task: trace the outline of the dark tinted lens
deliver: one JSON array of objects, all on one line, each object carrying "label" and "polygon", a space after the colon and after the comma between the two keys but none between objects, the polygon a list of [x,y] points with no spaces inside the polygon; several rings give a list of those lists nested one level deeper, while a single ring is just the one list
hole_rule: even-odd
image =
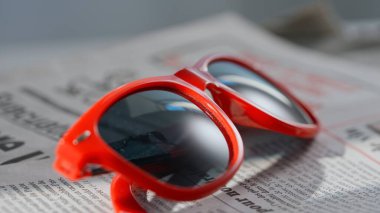
[{"label": "dark tinted lens", "polygon": [[258,106],[262,109],[282,119],[300,123],[311,123],[311,120],[303,110],[288,97],[273,85],[260,76],[248,69],[235,63],[226,61],[218,61],[210,64],[208,70],[214,77],[224,84],[236,91],[248,100]]},{"label": "dark tinted lens", "polygon": [[181,96],[174,93],[160,90],[153,90],[135,93],[120,100],[105,112],[98,125],[99,132],[105,142],[123,157],[142,169],[165,182],[179,186],[196,186],[202,184],[206,176],[218,176],[226,170],[229,160],[229,151],[227,143],[222,133],[213,121],[201,110],[197,106]]}]

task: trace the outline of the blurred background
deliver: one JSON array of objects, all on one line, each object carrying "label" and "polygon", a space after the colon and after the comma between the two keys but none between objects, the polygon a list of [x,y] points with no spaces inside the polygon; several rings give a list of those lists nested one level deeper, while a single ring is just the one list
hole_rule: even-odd
[{"label": "blurred background", "polygon": [[86,1],[78,0],[50,1],[46,0],[22,1],[0,0],[0,62],[5,62],[8,57],[25,54],[29,56],[30,60],[35,60],[29,55],[33,52],[56,47],[56,54],[64,54],[75,49],[97,45],[108,45],[111,41],[129,38],[142,33],[206,17],[218,13],[232,11],[237,13],[276,34],[295,43],[321,51],[347,57],[352,57],[360,62],[374,64],[379,63],[380,55],[378,46],[380,42],[380,0],[332,0],[328,1],[294,0],[268,0],[264,1],[252,0],[193,0],[189,1],[167,0],[154,1],[150,0],[132,0],[128,1],[116,0],[98,0]]}]

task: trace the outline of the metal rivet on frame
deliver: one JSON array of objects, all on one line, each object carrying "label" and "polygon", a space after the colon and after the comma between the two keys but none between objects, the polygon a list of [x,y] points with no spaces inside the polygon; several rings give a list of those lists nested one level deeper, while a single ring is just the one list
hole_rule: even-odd
[{"label": "metal rivet on frame", "polygon": [[85,131],[79,136],[75,139],[73,140],[73,144],[76,145],[77,145],[81,142],[87,139],[91,134],[92,133],[88,130]]}]

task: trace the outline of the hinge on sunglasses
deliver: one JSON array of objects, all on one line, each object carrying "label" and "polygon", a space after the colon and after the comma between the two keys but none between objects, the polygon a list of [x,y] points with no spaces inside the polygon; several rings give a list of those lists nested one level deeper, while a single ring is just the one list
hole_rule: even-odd
[{"label": "hinge on sunglasses", "polygon": [[111,172],[96,164],[87,164],[85,167],[85,172],[91,174],[91,176],[93,176],[107,173]]}]

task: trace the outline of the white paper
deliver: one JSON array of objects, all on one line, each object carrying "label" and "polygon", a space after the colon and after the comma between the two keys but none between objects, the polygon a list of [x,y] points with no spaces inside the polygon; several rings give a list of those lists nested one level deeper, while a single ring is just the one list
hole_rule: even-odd
[{"label": "white paper", "polygon": [[227,53],[234,54],[255,62],[267,73],[282,83],[313,108],[322,122],[322,130],[316,140],[310,143],[279,135],[251,129],[240,129],[245,144],[246,160],[235,177],[215,194],[194,202],[173,202],[158,198],[150,192],[146,194],[136,188],[135,193],[142,205],[150,212],[186,211],[191,212],[377,212],[380,206],[380,145],[380,73],[378,69],[355,64],[293,46],[265,32],[235,15],[227,14],[146,35],[120,44],[110,49],[65,59],[48,61],[44,64],[0,75],[0,148],[0,200],[0,212],[111,212],[112,208],[109,196],[109,185],[112,175],[108,174],[87,179],[77,183],[67,182],[51,169],[55,146],[61,132],[75,121],[77,117],[106,92],[132,80],[149,76],[170,74],[182,67],[191,65],[202,56],[212,53]]}]

